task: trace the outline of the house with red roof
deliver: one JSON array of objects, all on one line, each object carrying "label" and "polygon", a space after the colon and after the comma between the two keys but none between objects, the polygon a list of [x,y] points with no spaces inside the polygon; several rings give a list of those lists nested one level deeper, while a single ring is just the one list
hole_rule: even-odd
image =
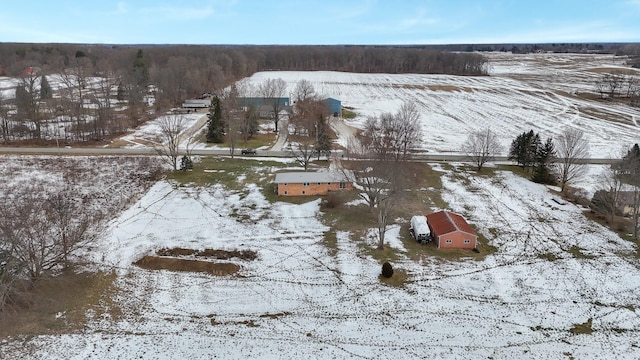
[{"label": "house with red roof", "polygon": [[477,247],[477,236],[475,231],[466,221],[461,215],[447,211],[441,211],[426,215],[427,221],[433,240],[438,248],[465,248],[472,249]]}]

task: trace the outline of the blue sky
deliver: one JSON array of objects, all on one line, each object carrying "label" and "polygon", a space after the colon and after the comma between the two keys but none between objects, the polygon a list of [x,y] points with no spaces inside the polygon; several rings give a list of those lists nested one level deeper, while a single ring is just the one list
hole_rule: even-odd
[{"label": "blue sky", "polygon": [[197,1],[129,0],[122,1],[96,0],[33,0],[26,2],[5,0],[0,7],[0,42],[34,42],[152,44],[426,44],[604,42],[640,42],[640,0],[343,0],[201,0]]}]

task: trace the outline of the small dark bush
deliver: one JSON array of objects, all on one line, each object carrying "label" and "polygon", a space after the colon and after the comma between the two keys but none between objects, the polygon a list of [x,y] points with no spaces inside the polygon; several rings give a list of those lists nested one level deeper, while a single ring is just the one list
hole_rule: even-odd
[{"label": "small dark bush", "polygon": [[382,266],[382,275],[387,278],[391,278],[393,274],[393,270],[392,266],[389,262],[385,262]]},{"label": "small dark bush", "polygon": [[187,157],[186,155],[181,158],[181,162],[180,169],[184,171],[191,169],[193,169],[193,163],[190,157]]},{"label": "small dark bush", "polygon": [[324,209],[331,209],[336,208],[342,205],[345,201],[343,195],[339,192],[330,192],[322,199],[321,203],[321,207]]}]

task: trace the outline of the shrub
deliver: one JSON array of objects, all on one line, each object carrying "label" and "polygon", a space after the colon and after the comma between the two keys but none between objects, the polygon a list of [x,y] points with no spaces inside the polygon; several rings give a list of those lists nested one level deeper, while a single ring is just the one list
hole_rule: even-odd
[{"label": "shrub", "polygon": [[387,278],[391,278],[393,274],[393,270],[392,266],[389,262],[385,262],[382,266],[382,276],[386,277]]},{"label": "shrub", "polygon": [[193,163],[190,157],[189,157],[185,155],[185,156],[182,157],[181,162],[180,169],[184,171],[191,169],[193,169]]},{"label": "shrub", "polygon": [[324,209],[331,209],[336,208],[342,205],[345,201],[343,196],[341,192],[330,192],[322,199],[321,203],[321,207]]}]

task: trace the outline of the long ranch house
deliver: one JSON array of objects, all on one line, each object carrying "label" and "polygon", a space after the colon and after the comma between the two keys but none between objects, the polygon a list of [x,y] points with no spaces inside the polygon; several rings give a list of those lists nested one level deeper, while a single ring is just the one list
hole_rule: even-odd
[{"label": "long ranch house", "polygon": [[277,173],[275,179],[277,186],[277,194],[281,196],[300,196],[325,195],[332,191],[352,190],[353,184],[347,180],[342,172],[332,171],[325,171],[323,172],[287,172]]}]

